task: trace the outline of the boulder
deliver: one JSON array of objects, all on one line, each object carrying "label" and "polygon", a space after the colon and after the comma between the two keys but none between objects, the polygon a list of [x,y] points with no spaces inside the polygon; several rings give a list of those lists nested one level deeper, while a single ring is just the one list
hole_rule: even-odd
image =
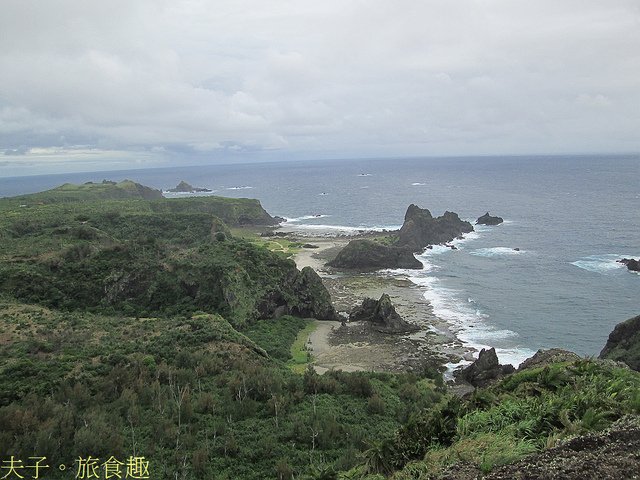
[{"label": "boulder", "polygon": [[480,352],[477,360],[467,367],[455,373],[455,375],[462,378],[475,387],[483,387],[496,380],[504,376],[515,372],[515,368],[511,365],[499,365],[498,358],[494,347],[488,350],[482,349]]},{"label": "boulder", "polygon": [[417,260],[410,249],[384,245],[374,241],[366,239],[361,239],[357,240],[353,240],[345,247],[341,250],[335,258],[326,265],[342,269],[365,270],[392,268],[423,269],[423,264]]},{"label": "boulder", "polygon": [[399,232],[398,237],[397,246],[409,248],[412,251],[421,251],[429,245],[447,243],[455,239],[464,233],[468,233],[473,231],[473,226],[468,222],[462,221],[456,213],[447,211],[441,217],[433,217],[428,209],[423,209],[413,204],[408,207],[405,217],[404,222]]},{"label": "boulder", "polygon": [[623,258],[623,259],[616,261],[623,264],[628,268],[628,270],[636,272],[640,272],[640,260]]},{"label": "boulder", "polygon": [[497,225],[503,223],[503,218],[496,216],[491,216],[488,212],[483,215],[477,219],[476,224],[489,225]]},{"label": "boulder", "polygon": [[601,352],[599,358],[624,362],[633,370],[640,371],[640,315],[618,324],[610,334],[605,346]]},{"label": "boulder", "polygon": [[370,298],[365,298],[360,306],[354,308],[349,316],[349,321],[366,321],[371,322],[372,327],[376,330],[383,333],[405,333],[419,330],[419,327],[411,324],[402,319],[395,309],[388,294],[384,293],[378,301]]}]

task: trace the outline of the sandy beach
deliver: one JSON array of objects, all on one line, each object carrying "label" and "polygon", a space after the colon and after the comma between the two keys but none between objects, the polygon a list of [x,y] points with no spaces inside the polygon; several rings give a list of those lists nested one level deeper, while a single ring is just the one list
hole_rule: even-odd
[{"label": "sandy beach", "polygon": [[384,293],[389,294],[397,311],[406,321],[419,325],[422,330],[412,334],[384,334],[373,330],[361,322],[340,322],[316,321],[316,328],[309,338],[309,348],[314,358],[314,366],[320,374],[332,368],[347,371],[412,371],[426,367],[441,367],[448,363],[457,363],[470,352],[462,344],[432,312],[431,307],[419,288],[404,276],[388,276],[378,273],[338,272],[325,265],[350,241],[345,237],[306,237],[304,240],[318,248],[303,249],[294,256],[298,268],[309,266],[318,272],[331,294],[336,309],[346,318],[349,312],[366,297],[378,299]]}]

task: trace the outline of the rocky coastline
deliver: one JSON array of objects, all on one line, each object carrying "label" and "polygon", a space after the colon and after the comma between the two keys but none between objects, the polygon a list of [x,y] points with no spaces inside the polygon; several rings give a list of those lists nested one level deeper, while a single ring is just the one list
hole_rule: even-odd
[{"label": "rocky coastline", "polygon": [[[410,371],[431,366],[447,372],[452,390],[464,394],[476,388],[484,387],[515,371],[513,365],[500,365],[494,349],[483,350],[479,353],[456,338],[446,325],[433,314],[430,304],[415,285],[406,278],[375,274],[376,270],[387,268],[422,268],[406,257],[406,251],[417,262],[413,252],[428,248],[431,242],[446,243],[474,228],[467,222],[463,222],[455,213],[447,212],[441,217],[433,217],[428,210],[412,205],[408,208],[403,226],[399,231],[334,238],[318,237],[304,237],[317,248],[299,252],[295,258],[299,268],[309,265],[317,271],[328,290],[341,321],[320,329],[312,338],[310,348],[314,353],[316,369],[321,372],[331,369],[387,371]],[[612,334],[600,357],[626,362],[631,368],[639,369],[634,356],[640,342],[638,317],[619,325]],[[520,369],[560,361],[574,361],[581,358],[574,353],[559,349],[541,351],[521,364]],[[377,313],[381,301],[389,312],[390,322]],[[459,366],[452,377],[451,365]],[[488,220],[488,224],[498,225],[500,221]],[[627,338],[634,339],[625,344]]]}]

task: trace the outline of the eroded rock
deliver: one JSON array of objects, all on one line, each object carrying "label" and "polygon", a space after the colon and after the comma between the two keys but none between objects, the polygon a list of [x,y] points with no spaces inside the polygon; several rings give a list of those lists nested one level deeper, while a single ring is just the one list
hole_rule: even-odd
[{"label": "eroded rock", "polygon": [[384,293],[378,301],[370,298],[365,298],[360,306],[354,308],[349,316],[349,321],[369,321],[374,329],[383,333],[405,333],[419,330],[419,327],[411,324],[402,319],[395,309],[388,294]]}]

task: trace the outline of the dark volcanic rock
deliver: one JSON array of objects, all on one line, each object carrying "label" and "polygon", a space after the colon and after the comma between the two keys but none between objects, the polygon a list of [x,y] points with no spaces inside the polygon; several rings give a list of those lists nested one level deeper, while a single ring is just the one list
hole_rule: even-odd
[{"label": "dark volcanic rock", "polygon": [[638,316],[618,324],[610,334],[606,344],[599,357],[603,359],[609,359],[617,361],[622,361],[634,370],[640,371],[640,316]]},{"label": "dark volcanic rock", "polygon": [[177,193],[184,193],[205,192],[211,192],[212,190],[204,188],[194,187],[185,181],[181,181],[175,188],[167,190],[170,192]]},{"label": "dark volcanic rock", "polygon": [[493,381],[511,373],[515,372],[515,368],[511,365],[499,365],[498,358],[494,347],[488,350],[482,349],[479,354],[478,359],[473,363],[455,374],[476,387],[484,387]]},{"label": "dark volcanic rock", "polygon": [[368,298],[364,299],[362,305],[354,308],[349,317],[349,321],[367,321],[371,322],[373,328],[383,333],[405,333],[419,330],[419,327],[408,323],[402,319],[395,309],[388,294],[384,293],[378,301]]},{"label": "dark volcanic rock", "polygon": [[456,213],[446,212],[440,217],[434,218],[427,209],[422,209],[413,204],[408,207],[403,225],[399,232],[395,245],[388,246],[369,240],[353,240],[327,265],[338,268],[363,270],[389,268],[422,269],[422,263],[413,256],[413,252],[419,252],[433,244],[446,244],[466,233],[473,231],[473,226],[468,222],[461,220]]},{"label": "dark volcanic rock", "polygon": [[419,269],[423,267],[422,263],[413,256],[412,249],[387,246],[371,240],[363,239],[352,241],[338,253],[337,257],[326,265],[337,268],[362,270],[373,269],[396,268]]},{"label": "dark volcanic rock", "polygon": [[433,217],[428,209],[422,209],[412,203],[408,208],[405,217],[404,222],[400,230],[397,245],[400,247],[406,247],[414,251],[420,251],[429,245],[445,243],[449,242],[465,233],[473,232],[473,226],[468,222],[462,221],[456,213],[447,211],[440,217]]},{"label": "dark volcanic rock", "polygon": [[533,356],[527,359],[520,364],[518,371],[521,371],[525,369],[545,366],[553,363],[568,362],[573,362],[581,359],[580,356],[570,351],[556,348],[546,349],[548,350],[541,349],[536,352]]},{"label": "dark volcanic rock", "polygon": [[503,218],[496,216],[491,216],[488,211],[487,213],[477,219],[476,224],[491,225],[497,225],[503,223]]},{"label": "dark volcanic rock", "polygon": [[627,266],[628,270],[638,272],[640,272],[640,260],[623,258],[623,259],[617,261]]}]

